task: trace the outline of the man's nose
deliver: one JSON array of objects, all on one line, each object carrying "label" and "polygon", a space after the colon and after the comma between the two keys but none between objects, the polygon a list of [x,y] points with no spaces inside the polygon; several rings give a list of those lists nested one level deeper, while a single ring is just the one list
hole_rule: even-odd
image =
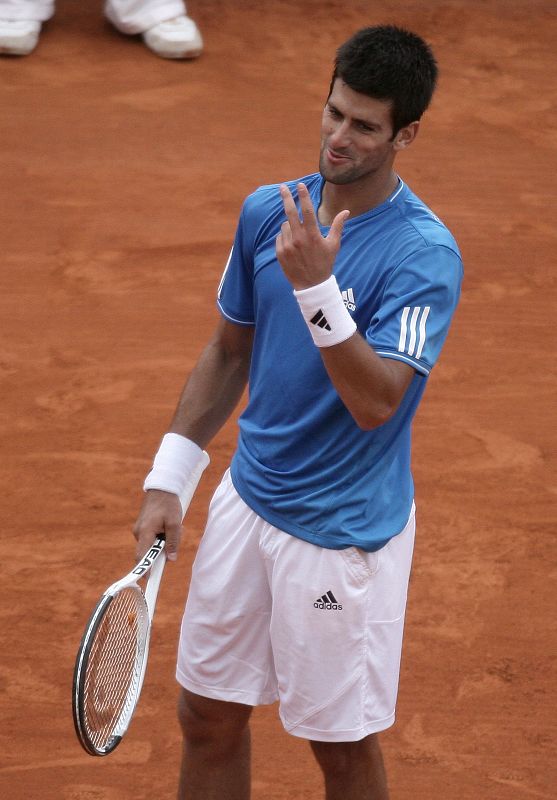
[{"label": "man's nose", "polygon": [[349,139],[350,129],[349,122],[346,120],[342,120],[330,135],[328,141],[330,147],[335,150],[340,150],[346,148],[350,143],[350,137]]}]

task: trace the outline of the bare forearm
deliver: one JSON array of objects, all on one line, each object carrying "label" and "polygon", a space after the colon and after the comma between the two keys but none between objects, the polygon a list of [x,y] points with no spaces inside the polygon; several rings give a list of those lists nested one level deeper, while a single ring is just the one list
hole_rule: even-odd
[{"label": "bare forearm", "polygon": [[343,402],[359,426],[364,429],[371,429],[385,423],[396,410],[414,374],[412,367],[396,361],[379,357],[362,337],[357,333],[343,342],[334,346],[320,348],[320,353],[330,378]]}]

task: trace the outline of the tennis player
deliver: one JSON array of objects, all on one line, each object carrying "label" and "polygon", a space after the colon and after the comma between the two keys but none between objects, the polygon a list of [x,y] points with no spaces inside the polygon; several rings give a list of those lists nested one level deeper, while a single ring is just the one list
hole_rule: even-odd
[{"label": "tennis player", "polygon": [[250,789],[250,714],[254,706],[279,701],[281,722],[289,733],[308,740],[323,773],[327,800],[386,800],[389,792],[377,734],[394,723],[406,600],[415,531],[414,491],[410,465],[410,425],[445,339],[459,296],[462,271],[461,256],[452,235],[394,171],[395,156],[413,144],[436,84],[437,66],[429,46],[417,35],[390,25],[361,29],[339,48],[322,120],[319,171],[300,180],[261,187],[244,202],[231,254],[217,294],[221,320],[189,379],[145,483],[146,497],[134,531],[141,553],[163,529],[175,558],[188,496],[208,461],[204,448],[228,418],[249,382],[249,401],[240,419],[237,450],[211,502],[206,529],[195,560],[180,638],[177,677],[182,688],[178,712],[183,732],[183,761],[178,797],[182,800],[247,800]]}]

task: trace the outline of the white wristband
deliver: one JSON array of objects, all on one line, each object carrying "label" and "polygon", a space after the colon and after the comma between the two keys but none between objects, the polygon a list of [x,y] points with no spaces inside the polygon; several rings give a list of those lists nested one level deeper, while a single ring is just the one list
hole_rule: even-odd
[{"label": "white wristband", "polygon": [[157,489],[176,494],[180,501],[182,509],[182,518],[184,517],[203,472],[210,461],[208,454],[192,441],[183,436],[173,433],[169,433],[164,436],[154,460],[153,467],[145,479],[143,490]]},{"label": "white wristband", "polygon": [[316,347],[328,347],[342,342],[351,337],[358,328],[344,304],[335,276],[333,275],[325,281],[317,285],[301,290],[294,290],[294,295],[297,300]]}]

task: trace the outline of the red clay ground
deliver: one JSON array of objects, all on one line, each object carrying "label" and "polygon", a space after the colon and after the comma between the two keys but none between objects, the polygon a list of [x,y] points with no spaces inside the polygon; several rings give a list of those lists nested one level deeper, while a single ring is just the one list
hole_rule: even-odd
[{"label": "red clay ground", "polygon": [[[174,797],[179,741],[175,716],[174,652],[192,556],[203,526],[207,500],[228,460],[236,435],[231,423],[211,446],[212,462],[190,512],[182,559],[166,571],[158,607],[151,660],[141,703],[126,740],[109,759],[91,759],[77,745],[70,716],[73,661],[85,621],[99,592],[129,566],[133,549],[130,531],[141,498],[140,486],[186,375],[215,321],[214,294],[228,251],[242,197],[259,184],[299,176],[315,169],[319,122],[334,46],[363,24],[391,21],[414,28],[434,44],[442,69],[442,83],[417,143],[398,163],[401,174],[453,229],[463,249],[467,280],[460,310],[414,429],[419,526],[396,725],[383,738],[394,800],[524,800],[556,797],[555,706],[555,435],[554,314],[556,114],[554,74],[557,21],[554,1],[375,1],[190,2],[208,45],[197,63],[171,63],[152,57],[137,39],[121,37],[102,21],[99,4],[65,0],[32,57],[0,60],[2,123],[2,244],[0,308],[3,324],[0,360],[4,562],[2,572],[0,795],[7,800],[169,800]],[[322,782],[305,743],[283,733],[273,706],[254,713],[254,800],[318,800]]]}]

